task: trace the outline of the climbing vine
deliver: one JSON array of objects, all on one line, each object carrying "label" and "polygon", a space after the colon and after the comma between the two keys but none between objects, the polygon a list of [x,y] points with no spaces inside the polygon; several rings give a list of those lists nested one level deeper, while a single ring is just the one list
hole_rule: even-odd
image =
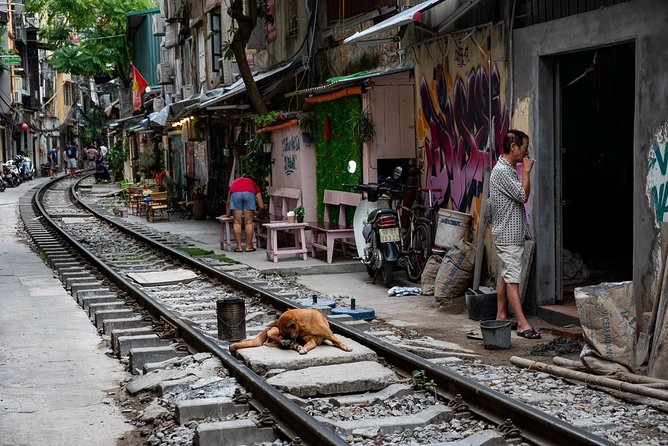
[{"label": "climbing vine", "polygon": [[[352,191],[351,189],[342,187],[343,183],[355,184],[361,180],[361,144],[357,142],[349,122],[351,115],[356,111],[361,109],[361,101],[359,97],[349,97],[315,105],[315,137],[317,170],[317,188],[318,206],[317,211],[318,219],[323,219],[324,214],[323,195],[325,189]],[[348,173],[347,166],[349,160],[355,160],[359,166],[357,171],[352,174]],[[338,221],[338,209],[330,209],[330,219],[333,223]],[[351,214],[346,216],[348,223],[352,223],[352,209]]]}]

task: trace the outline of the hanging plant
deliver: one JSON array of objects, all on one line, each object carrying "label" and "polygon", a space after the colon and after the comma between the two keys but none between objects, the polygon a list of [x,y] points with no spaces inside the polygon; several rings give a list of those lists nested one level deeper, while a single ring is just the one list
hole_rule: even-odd
[{"label": "hanging plant", "polygon": [[351,127],[353,135],[356,141],[361,144],[371,142],[375,137],[375,130],[371,112],[367,109],[362,110],[361,108],[352,110],[348,123]]}]

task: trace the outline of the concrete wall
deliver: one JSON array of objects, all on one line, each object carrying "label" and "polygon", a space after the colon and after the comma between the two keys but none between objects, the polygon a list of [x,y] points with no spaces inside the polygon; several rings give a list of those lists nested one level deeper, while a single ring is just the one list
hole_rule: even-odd
[{"label": "concrete wall", "polygon": [[665,131],[668,120],[668,102],[665,95],[668,90],[668,25],[668,3],[651,0],[636,0],[630,2],[517,30],[513,34],[513,122],[522,121],[527,125],[538,160],[534,169],[532,199],[534,208],[533,221],[537,240],[535,292],[538,304],[551,303],[555,298],[556,281],[555,266],[555,193],[554,170],[555,165],[554,100],[552,56],[626,42],[634,42],[636,63],[633,187],[634,203],[633,211],[634,229],[633,279],[637,310],[648,310],[659,267],[659,223],[651,192],[651,184],[665,184],[668,180],[665,169],[657,171],[655,147],[661,147],[660,156],[666,156]]}]

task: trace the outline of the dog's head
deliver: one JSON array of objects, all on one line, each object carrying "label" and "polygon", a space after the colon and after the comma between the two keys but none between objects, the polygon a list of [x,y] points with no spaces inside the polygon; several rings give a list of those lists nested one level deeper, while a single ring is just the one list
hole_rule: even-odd
[{"label": "dog's head", "polygon": [[300,336],[302,331],[302,327],[301,323],[297,319],[290,317],[285,321],[282,332],[283,332],[283,336],[287,338],[292,340],[296,340]]}]

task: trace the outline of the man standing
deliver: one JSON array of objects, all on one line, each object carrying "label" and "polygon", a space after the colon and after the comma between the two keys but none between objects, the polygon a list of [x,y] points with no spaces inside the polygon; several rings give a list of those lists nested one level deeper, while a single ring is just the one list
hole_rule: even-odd
[{"label": "man standing", "polygon": [[[492,170],[490,182],[491,215],[492,235],[500,261],[499,279],[497,286],[497,320],[507,319],[508,304],[517,318],[517,335],[529,339],[540,339],[541,335],[531,327],[524,315],[521,302],[519,286],[521,274],[521,262],[525,240],[529,235],[524,206],[530,194],[530,173],[534,163],[528,154],[529,136],[518,130],[509,130],[504,137],[503,146],[503,153]],[[521,183],[518,178],[516,163],[523,163],[523,177]]]},{"label": "man standing", "polygon": [[86,151],[87,163],[87,169],[90,170],[96,169],[96,162],[98,158],[99,153],[95,147],[94,143],[91,143]]},{"label": "man standing", "polygon": [[49,173],[49,177],[53,177],[57,172],[58,170],[58,156],[59,148],[57,147],[52,147],[49,151],[49,160],[50,166]]},{"label": "man standing", "polygon": [[67,166],[70,172],[70,176],[73,178],[76,178],[77,161],[78,151],[76,145],[66,144],[65,153],[67,160]]}]

